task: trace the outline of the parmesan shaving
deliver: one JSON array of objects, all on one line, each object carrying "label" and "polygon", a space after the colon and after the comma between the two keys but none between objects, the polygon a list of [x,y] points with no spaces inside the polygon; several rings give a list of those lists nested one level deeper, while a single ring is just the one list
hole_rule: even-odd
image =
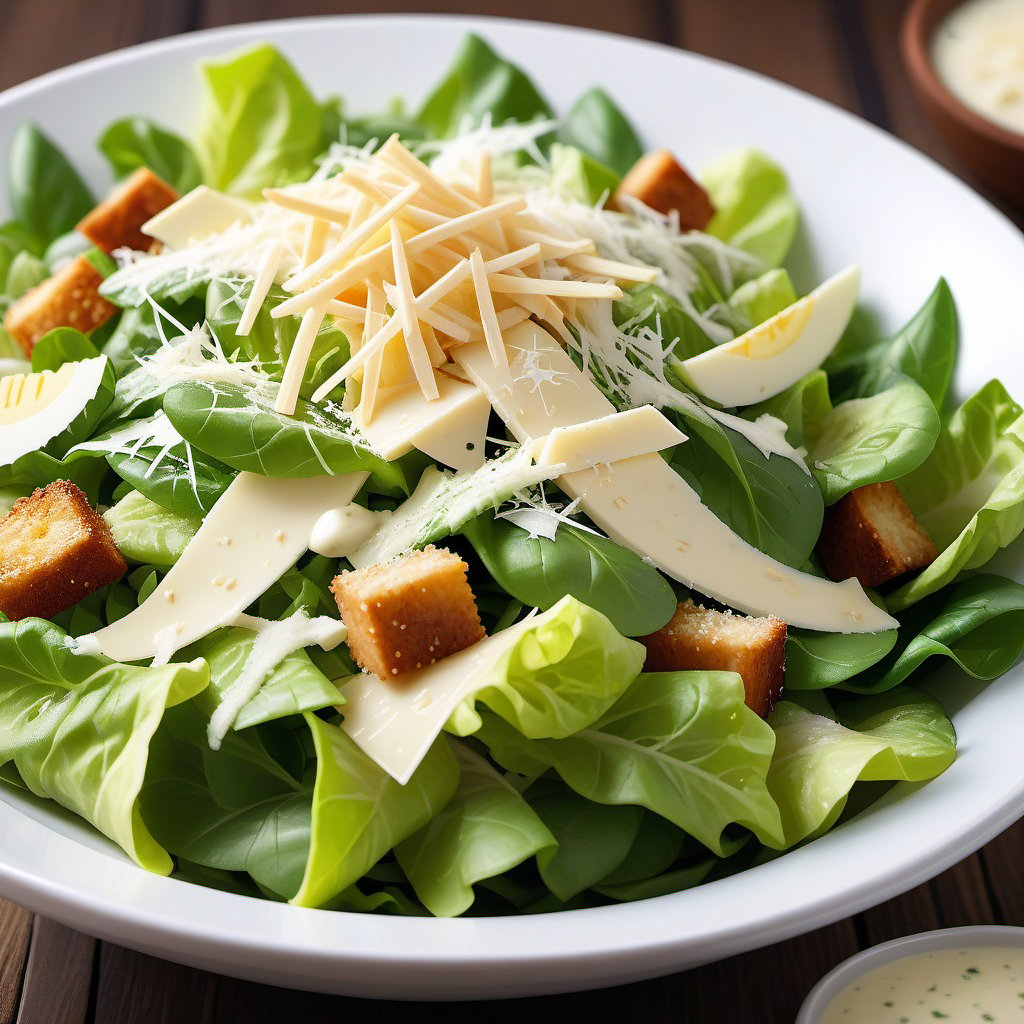
[{"label": "parmesan shaving", "polygon": [[243,337],[249,334],[259,311],[267,297],[281,262],[283,254],[283,248],[280,243],[274,243],[267,251],[261,263],[235,332],[236,336]]}]

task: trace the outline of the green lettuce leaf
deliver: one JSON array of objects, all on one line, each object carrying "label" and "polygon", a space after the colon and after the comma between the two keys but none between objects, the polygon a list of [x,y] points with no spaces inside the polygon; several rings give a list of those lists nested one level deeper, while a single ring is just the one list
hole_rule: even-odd
[{"label": "green lettuce leaf", "polygon": [[717,672],[643,673],[607,713],[590,727],[564,739],[529,740],[495,715],[487,715],[479,735],[495,760],[505,768],[532,777],[553,768],[573,790],[592,801],[605,804],[635,804],[660,814],[721,856],[724,852],[723,831],[734,822],[749,828],[764,842],[777,845],[782,839],[779,812],[768,792],[766,778],[775,743],[773,731],[745,705],[742,682],[738,674]]},{"label": "green lettuce leaf", "polygon": [[405,787],[399,784],[368,758],[342,730],[308,713],[304,717],[313,735],[317,761],[317,775],[314,789],[310,851],[301,885],[291,902],[297,906],[316,907],[328,905],[364,875],[384,854],[425,826],[446,806],[459,785],[459,767],[445,737],[438,738]]},{"label": "green lettuce leaf", "polygon": [[205,664],[198,662],[153,668],[120,665],[100,655],[74,654],[69,637],[59,627],[40,619],[0,624],[0,764],[13,763],[25,785],[38,796],[50,798],[84,818],[120,846],[141,866],[163,875],[171,871],[171,860],[143,823],[138,801],[149,757],[150,742],[167,709],[187,700],[205,688],[209,678]]},{"label": "green lettuce leaf", "polygon": [[524,736],[533,738],[566,737],[592,725],[615,703],[640,672],[646,653],[643,646],[622,636],[605,616],[572,597],[565,597],[546,612],[535,617],[510,649],[506,651],[493,663],[485,684],[455,714],[449,728],[462,736],[478,731],[482,721],[474,706],[479,701]]},{"label": "green lettuce leaf", "polygon": [[418,897],[432,914],[439,917],[455,917],[467,911],[475,900],[474,886],[481,881],[500,875],[539,853],[554,847],[556,841],[542,821],[518,791],[482,758],[465,746],[452,742],[460,769],[458,788],[451,800],[426,826],[397,846],[396,856]]},{"label": "green lettuce leaf", "polygon": [[611,170],[619,177],[624,176],[644,153],[643,146],[633,127],[619,108],[603,89],[595,87],[583,93],[561,119],[558,135],[561,141],[582,151]]},{"label": "green lettuce leaf", "polygon": [[796,302],[798,298],[787,271],[781,268],[777,268],[768,271],[764,274],[743,284],[732,293],[728,300],[730,306],[743,317],[747,325],[751,327],[762,323]]},{"label": "green lettuce leaf", "polygon": [[903,610],[952,581],[960,572],[984,565],[1000,549],[1014,540],[1024,528],[1024,414],[998,381],[991,381],[961,406],[941,432],[929,458],[914,471],[896,482],[912,511],[940,550],[938,559],[886,599],[891,610]]},{"label": "green lettuce leaf", "polygon": [[869,484],[894,480],[916,469],[931,454],[940,430],[939,416],[929,394],[910,378],[904,377],[894,381],[887,389],[869,397],[844,401],[827,413],[817,426],[817,433],[808,455],[826,505],[834,504],[853,489]]},{"label": "green lettuce leaf", "polygon": [[131,561],[168,568],[176,562],[201,525],[201,518],[177,514],[151,501],[136,491],[131,491],[104,514],[104,518],[110,528],[115,542],[122,554]]},{"label": "green lettuce leaf", "polygon": [[116,120],[105,129],[98,142],[98,147],[107,159],[115,176],[119,178],[129,175],[140,167],[146,167],[169,184],[180,194],[185,194],[202,183],[202,174],[198,159],[192,148],[183,138],[161,127],[147,118],[136,116]]},{"label": "green lettuce leaf", "polygon": [[576,147],[555,143],[550,148],[550,187],[561,196],[579,201],[587,205],[594,205],[611,195],[621,180],[617,173]]},{"label": "green lettuce leaf", "polygon": [[742,150],[722,156],[702,172],[701,181],[709,193],[717,212],[706,229],[709,233],[757,257],[768,267],[780,266],[793,243],[799,219],[799,211],[785,174],[777,164],[764,154],[755,150]]},{"label": "green lettuce leaf", "polygon": [[955,759],[956,739],[953,727],[937,702],[928,695],[905,686],[898,691],[846,702],[839,708],[839,721],[809,713],[788,700],[778,704],[769,721],[776,734],[776,746],[767,785],[781,813],[785,838],[784,849],[827,830],[839,816],[854,784],[859,781],[925,781],[942,773]]},{"label": "green lettuce leaf", "polygon": [[917,382],[928,394],[937,408],[942,409],[956,363],[958,344],[958,319],[953,297],[945,280],[940,278],[929,297],[914,317],[891,338],[883,339],[873,338],[861,319],[856,317],[825,364],[835,399],[863,398],[872,395],[885,386],[891,374],[904,374]]},{"label": "green lettuce leaf", "polygon": [[476,125],[488,114],[495,126],[511,121],[525,122],[553,116],[552,110],[531,81],[520,69],[499,57],[481,37],[471,33],[465,36],[449,70],[427,98],[416,117],[432,137],[443,138],[456,134],[465,119]]},{"label": "green lettuce leaf", "polygon": [[290,63],[274,46],[261,42],[220,59],[202,63],[203,96],[196,149],[205,182],[212,187],[244,197],[257,198],[261,189],[306,179],[314,168],[314,161],[332,139],[326,136],[324,111]]},{"label": "green lettuce leaf", "polygon": [[486,512],[461,528],[492,577],[502,589],[525,604],[547,610],[568,594],[605,615],[624,636],[650,635],[666,624],[675,612],[677,600],[674,590],[659,572],[633,552],[608,539],[566,524],[560,525],[555,540],[532,536],[520,527]]}]

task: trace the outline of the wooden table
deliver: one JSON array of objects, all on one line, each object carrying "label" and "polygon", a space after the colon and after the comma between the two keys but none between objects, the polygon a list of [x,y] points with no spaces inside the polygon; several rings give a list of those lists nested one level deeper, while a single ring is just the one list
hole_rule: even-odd
[{"label": "wooden table", "polygon": [[[485,1005],[457,1004],[445,1008],[311,995],[246,983],[160,961],[77,933],[0,900],[0,1024],[221,1024],[296,1021],[307,1024],[438,1019],[443,1011],[450,1022],[579,1019],[592,1023],[617,1021],[788,1024],[808,989],[823,973],[856,950],[896,936],[937,927],[983,923],[1024,924],[1024,821],[966,861],[906,895],[852,918],[785,943],[664,979],[593,993]],[[587,26],[666,42],[749,67],[790,83],[858,113],[944,161],[942,150],[919,117],[898,58],[897,31],[906,0],[521,0],[515,5],[493,0],[384,0],[106,0],[0,0],[0,89],[74,61],[126,45],[199,28],[281,16],[393,10],[500,14]]]}]

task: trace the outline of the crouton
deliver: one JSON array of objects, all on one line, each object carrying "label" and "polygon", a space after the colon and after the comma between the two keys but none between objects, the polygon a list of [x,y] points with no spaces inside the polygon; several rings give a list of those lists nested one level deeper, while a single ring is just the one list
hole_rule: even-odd
[{"label": "crouton", "polygon": [[63,326],[72,327],[86,333],[104,324],[117,312],[117,308],[99,294],[99,287],[103,280],[102,276],[84,256],[78,256],[57,273],[26,293],[10,305],[4,318],[3,327],[18,342],[29,358],[36,343],[52,329]]},{"label": "crouton", "polygon": [[653,634],[639,638],[647,649],[645,671],[718,670],[736,672],[742,677],[745,692],[745,703],[761,717],[768,717],[782,694],[785,664],[786,624],[775,617],[755,618],[732,612],[708,609],[689,600],[678,605],[675,615],[665,627]]},{"label": "crouton", "polygon": [[79,222],[76,229],[99,248],[108,253],[118,248],[125,247],[146,252],[153,240],[141,231],[143,223],[179,199],[176,190],[147,168],[141,167],[116,187],[114,191]]},{"label": "crouton", "polygon": [[613,199],[613,207],[624,208],[621,197],[630,196],[639,200],[647,206],[665,215],[674,210],[678,214],[680,230],[703,230],[714,215],[715,209],[706,190],[690,176],[668,151],[663,150],[644,154],[622,179]]},{"label": "crouton", "polygon": [[93,510],[81,490],[68,481],[57,481],[17,501],[9,513],[0,520],[0,610],[13,621],[33,616],[51,618],[100,588],[120,578],[127,570],[126,562],[114,543],[109,528],[101,516]]},{"label": "crouton", "polygon": [[461,558],[445,549],[430,547],[383,563],[340,574],[331,584],[342,618],[348,629],[348,642],[352,656],[361,668],[385,680],[428,665],[474,644],[484,637],[473,593],[466,578],[467,565]]},{"label": "crouton", "polygon": [[828,574],[837,582],[854,576],[864,587],[876,587],[906,573],[924,568],[939,556],[932,540],[913,515],[895,484],[887,482],[860,486],[826,509],[818,550]]}]

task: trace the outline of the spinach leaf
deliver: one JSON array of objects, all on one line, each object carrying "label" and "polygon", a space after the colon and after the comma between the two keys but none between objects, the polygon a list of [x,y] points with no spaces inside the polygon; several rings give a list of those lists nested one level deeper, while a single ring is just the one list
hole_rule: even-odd
[{"label": "spinach leaf", "polygon": [[633,552],[604,537],[564,524],[560,526],[555,540],[532,536],[526,531],[486,511],[462,529],[494,580],[507,592],[528,606],[549,609],[568,593],[606,616],[623,636],[641,636],[655,632],[670,620],[678,604],[672,587],[658,571]]},{"label": "spinach leaf", "polygon": [[832,409],[828,388],[828,378],[822,370],[815,370],[773,398],[741,410],[743,418],[755,422],[761,416],[767,414],[782,420],[787,425],[786,440],[795,447],[807,445],[820,432],[820,425]]},{"label": "spinach leaf", "polygon": [[61,150],[33,124],[24,121],[16,130],[11,141],[8,158],[8,185],[11,210],[18,221],[26,230],[34,253],[40,256],[47,245],[58,237],[73,230],[77,224],[95,205],[95,201],[81,178]]},{"label": "spinach leaf", "polygon": [[620,179],[618,174],[577,148],[559,143],[551,145],[549,160],[550,164],[549,180],[551,189],[561,196],[592,206],[608,198],[619,184]]},{"label": "spinach leaf", "polygon": [[261,189],[306,179],[313,170],[315,158],[334,140],[324,135],[331,122],[288,60],[270,44],[256,44],[219,60],[205,62],[200,66],[204,89],[196,147],[205,182],[214,188],[245,197],[257,197]]},{"label": "spinach leaf", "polygon": [[355,442],[347,425],[333,416],[325,409],[300,399],[294,416],[285,416],[266,406],[256,404],[251,392],[236,385],[188,381],[174,385],[164,394],[163,409],[181,436],[199,450],[239,471],[284,478],[304,477],[364,471],[377,473],[382,479],[405,483],[400,470]]},{"label": "spinach leaf", "polygon": [[424,905],[435,916],[450,917],[462,914],[474,903],[474,884],[500,875],[539,853],[554,847],[556,841],[526,800],[484,759],[464,745],[451,742],[461,769],[458,788],[451,800],[428,824],[397,846],[395,853],[399,863]]},{"label": "spinach leaf", "polygon": [[777,560],[797,568],[802,567],[815,547],[820,532],[824,509],[821,493],[814,479],[794,462],[779,455],[767,457],[741,434],[689,409],[674,412],[690,440],[674,449],[672,465],[696,491],[704,504],[746,541]]},{"label": "spinach leaf", "polygon": [[826,504],[833,504],[853,489],[869,484],[893,480],[917,468],[930,454],[938,436],[940,425],[938,413],[927,392],[907,376],[893,380],[886,389],[870,397],[843,401],[818,422],[816,438],[810,448],[809,458]]},{"label": "spinach leaf", "polygon": [[553,768],[567,785],[587,799],[601,804],[642,806],[668,819],[719,855],[724,855],[723,832],[733,822],[749,828],[765,842],[776,846],[782,839],[778,809],[768,792],[766,778],[775,742],[771,728],[745,705],[742,679],[732,672],[644,673],[594,725],[564,739],[527,739],[495,715],[486,714],[479,738],[486,744],[493,759],[508,770],[533,777]]},{"label": "spinach leaf", "polygon": [[158,840],[175,855],[208,868],[248,872],[258,884],[282,898],[295,894],[301,880],[309,850],[312,804],[312,778],[305,777],[305,758],[298,735],[275,726],[227,734],[219,751],[212,751],[207,744],[208,719],[196,702],[188,702],[169,713],[154,740],[141,803],[142,818]]},{"label": "spinach leaf", "polygon": [[621,176],[625,175],[643,154],[643,146],[633,127],[619,108],[604,90],[596,87],[588,90],[580,96],[561,120],[559,131],[559,140],[583,151]]},{"label": "spinach leaf", "polygon": [[171,860],[144,824],[139,812],[139,796],[150,753],[150,742],[167,709],[188,699],[206,687],[209,675],[203,663],[166,665],[160,669],[120,665],[100,655],[75,653],[64,630],[42,619],[0,624],[0,764],[12,763],[27,787],[38,796],[52,799],[85,819],[119,845],[140,865],[160,874],[170,873]]},{"label": "spinach leaf", "polygon": [[70,327],[57,327],[42,337],[33,348],[31,358],[33,372],[48,370],[56,371],[66,362],[75,362],[95,357],[100,354],[93,342],[78,330]]},{"label": "spinach leaf", "polygon": [[871,396],[882,388],[893,373],[905,374],[914,380],[926,391],[937,408],[941,410],[948,391],[956,361],[958,344],[958,321],[954,299],[946,281],[940,278],[929,297],[912,319],[891,338],[873,340],[865,336],[863,327],[855,320],[824,365],[830,379],[832,393],[836,400]]},{"label": "spinach leaf", "polygon": [[14,256],[8,269],[4,291],[4,298],[8,303],[20,297],[32,288],[43,282],[49,275],[48,269],[45,263],[28,250],[22,250]]},{"label": "spinach leaf", "polygon": [[173,187],[180,194],[187,193],[202,183],[202,175],[198,160],[190,145],[180,136],[161,127],[145,117],[135,116],[117,120],[106,128],[99,140],[98,147],[107,158],[115,177],[123,177],[142,167],[146,167]]},{"label": "spinach leaf", "polygon": [[554,116],[552,110],[531,81],[520,69],[499,57],[482,38],[472,33],[465,36],[451,67],[426,100],[415,119],[424,126],[431,137],[446,138],[456,133],[465,119],[478,125],[487,114],[495,125],[501,125],[509,121],[525,122]]},{"label": "spinach leaf", "polygon": [[694,321],[687,315],[677,301],[657,284],[644,284],[625,290],[622,298],[614,302],[613,317],[617,326],[629,326],[632,331],[648,327],[667,342],[675,342],[671,352],[675,358],[682,360],[698,355],[715,347],[714,343]]},{"label": "spinach leaf", "polygon": [[[890,656],[867,672],[847,681],[844,688],[859,693],[874,693],[888,690],[906,680],[932,657],[948,658],[963,671],[975,679],[990,680],[1002,675],[1017,662],[1024,647],[1024,585],[992,574],[980,574],[959,582],[912,609],[902,622],[898,641]],[[789,669],[787,665],[787,686],[789,682]]]},{"label": "spinach leaf", "polygon": [[[258,313],[248,335],[240,338],[234,334],[253,286],[253,281],[234,281],[216,280],[211,283],[206,299],[206,320],[228,357],[239,352],[248,360],[258,360],[263,370],[273,380],[280,381],[300,325],[300,317],[272,317],[271,310],[289,295],[281,289],[273,286]],[[307,399],[349,359],[349,341],[344,333],[329,316],[324,320],[315,338],[300,390],[300,396]]]},{"label": "spinach leaf", "polygon": [[785,690],[816,690],[838,685],[858,675],[879,662],[892,650],[898,639],[898,630],[859,634],[833,634],[790,628],[786,644]]}]

